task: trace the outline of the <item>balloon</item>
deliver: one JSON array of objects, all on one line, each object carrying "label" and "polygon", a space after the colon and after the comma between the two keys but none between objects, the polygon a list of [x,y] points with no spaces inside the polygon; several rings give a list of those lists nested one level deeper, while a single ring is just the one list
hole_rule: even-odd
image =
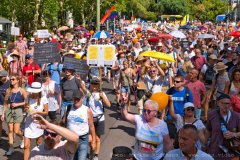
[{"label": "balloon", "polygon": [[137,33],[137,37],[139,38],[143,35],[141,33]]},{"label": "balloon", "polygon": [[169,99],[167,94],[166,93],[158,92],[153,94],[152,95],[150,98],[150,100],[153,100],[157,102],[158,104],[158,109],[159,111],[165,109],[168,103],[168,99]]},{"label": "balloon", "polygon": [[90,34],[93,35],[94,33],[93,29],[92,31],[91,29]]},{"label": "balloon", "polygon": [[134,43],[138,42],[138,38],[134,38],[133,41]]}]

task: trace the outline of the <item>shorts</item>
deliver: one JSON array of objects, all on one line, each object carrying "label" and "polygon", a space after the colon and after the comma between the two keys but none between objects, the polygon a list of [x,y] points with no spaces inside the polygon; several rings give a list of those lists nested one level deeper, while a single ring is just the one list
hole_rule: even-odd
[{"label": "shorts", "polygon": [[120,75],[119,72],[120,71],[112,71],[111,69],[111,78],[113,78],[118,79]]},{"label": "shorts", "polygon": [[49,110],[48,115],[51,120],[55,120],[57,118],[56,115],[56,111],[50,111]]},{"label": "shorts", "polygon": [[96,121],[95,123],[94,121],[95,131],[98,136],[99,135],[103,135],[105,132],[105,121]]},{"label": "shorts", "polygon": [[22,123],[23,119],[23,110],[24,109],[20,108],[11,109],[9,106],[6,111],[6,122],[9,123]]},{"label": "shorts", "polygon": [[121,89],[121,93],[130,93],[130,87],[128,86],[122,86]]}]

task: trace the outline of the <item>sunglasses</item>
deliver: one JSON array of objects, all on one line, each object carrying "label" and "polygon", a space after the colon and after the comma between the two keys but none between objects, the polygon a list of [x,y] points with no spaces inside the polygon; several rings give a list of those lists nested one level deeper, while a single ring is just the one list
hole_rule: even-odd
[{"label": "sunglasses", "polygon": [[149,114],[153,111],[157,111],[155,110],[143,109],[143,113],[147,113],[146,112]]},{"label": "sunglasses", "polygon": [[195,110],[194,107],[190,107],[185,109],[187,111],[194,111]]},{"label": "sunglasses", "polygon": [[174,81],[175,83],[179,83],[183,81]]},{"label": "sunglasses", "polygon": [[13,78],[9,80],[14,81],[17,79]]},{"label": "sunglasses", "polygon": [[153,73],[157,72],[155,71],[157,70],[151,70],[148,72]]},{"label": "sunglasses", "polygon": [[44,130],[44,135],[47,136],[49,135],[54,138],[59,134],[55,133],[49,132],[46,130]]}]

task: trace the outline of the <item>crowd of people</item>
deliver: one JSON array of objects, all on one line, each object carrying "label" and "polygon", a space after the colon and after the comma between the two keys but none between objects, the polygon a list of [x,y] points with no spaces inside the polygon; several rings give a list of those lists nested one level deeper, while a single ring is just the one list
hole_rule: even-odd
[{"label": "crowd of people", "polygon": [[[239,30],[240,24],[232,23],[227,24],[223,22],[217,25],[210,22],[202,23],[198,21],[193,21],[188,29],[179,29],[187,38],[181,39],[170,35],[167,31],[175,29],[166,23],[151,24],[158,32],[137,30],[117,32],[109,31],[110,37],[95,39],[90,35],[84,36],[83,32],[64,32],[52,33],[49,39],[43,39],[35,35],[29,41],[20,34],[14,43],[8,43],[7,50],[1,57],[0,74],[0,107],[1,111],[0,130],[1,136],[3,123],[7,123],[9,148],[5,156],[11,156],[14,152],[13,143],[16,134],[21,140],[20,147],[24,149],[24,160],[34,160],[47,158],[52,159],[60,159],[97,160],[101,150],[101,137],[105,132],[105,124],[104,107],[110,107],[116,104],[118,113],[125,120],[135,125],[135,142],[133,153],[129,148],[122,146],[113,149],[112,159],[167,160],[177,159],[182,160],[188,159],[225,160],[236,159],[240,158],[240,36],[231,37],[228,33]],[[87,81],[82,80],[80,73],[77,73],[72,63],[64,63],[64,57],[86,59],[88,45],[114,45],[116,49],[116,59],[112,67],[104,67],[102,75],[88,77]],[[34,64],[34,46],[38,43],[57,43],[62,62],[54,62],[47,64]],[[150,51],[166,53],[173,58],[175,62],[169,62],[162,60],[140,55],[146,51]],[[162,92],[168,95],[168,104],[165,109],[159,110],[159,104],[151,98],[152,94]],[[113,87],[112,94],[116,95],[116,100],[111,102],[102,88],[103,79]],[[130,113],[132,103],[137,107],[138,113],[134,114]],[[36,139],[36,146],[31,150],[31,139]],[[212,35],[204,39],[197,37],[204,34]],[[159,102],[167,100],[159,98]]]}]

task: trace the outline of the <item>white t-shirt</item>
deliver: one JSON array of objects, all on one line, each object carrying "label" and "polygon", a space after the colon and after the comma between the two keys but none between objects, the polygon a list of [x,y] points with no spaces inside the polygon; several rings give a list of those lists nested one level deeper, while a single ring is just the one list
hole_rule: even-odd
[{"label": "white t-shirt", "polygon": [[[157,93],[157,92],[161,92],[162,89],[163,82],[160,76],[157,76],[154,80],[152,80],[149,75],[146,75],[144,76],[144,82],[146,84],[147,90],[150,90],[152,88],[152,93]],[[154,80],[155,80],[155,83],[154,83]],[[153,86],[153,83],[154,83],[154,86]],[[152,88],[152,86],[154,87]]]},{"label": "white t-shirt", "polygon": [[136,142],[134,148],[134,157],[139,160],[159,160],[164,155],[163,150],[163,138],[169,134],[167,126],[167,124],[163,121],[159,119],[159,121],[158,125],[157,125],[152,128],[150,127],[143,117],[143,115],[135,115],[136,131]]},{"label": "white t-shirt", "polygon": [[41,146],[37,146],[34,148],[33,149],[30,154],[30,160],[72,160],[74,156],[74,154],[72,154],[65,150],[65,146],[64,148],[65,143],[67,143],[67,140],[63,141],[61,141],[58,145],[54,147],[54,149],[49,150],[45,150],[44,145],[44,144],[39,145]]},{"label": "white t-shirt", "polygon": [[[176,125],[177,131],[183,127],[183,125],[188,124],[192,124],[192,123],[189,123],[185,122],[184,124],[183,119],[181,116],[182,115],[177,114],[177,120]],[[205,127],[201,120],[198,120],[194,122],[193,125],[197,128],[198,131],[202,129],[205,129]],[[196,146],[200,151],[201,149],[201,143],[199,139],[198,140]]]},{"label": "white t-shirt", "polygon": [[60,89],[59,85],[56,84],[56,82],[51,80],[49,84],[48,85],[44,85],[43,83],[42,88],[43,88],[42,95],[46,96],[48,101],[49,106],[48,107],[48,111],[55,111],[59,109],[58,96],[49,96],[48,93],[49,90],[54,91],[54,93],[59,93],[60,95]]},{"label": "white t-shirt", "polygon": [[[91,93],[88,91],[87,95],[89,98],[89,100],[87,104],[88,106],[91,110],[93,114],[93,117],[98,117],[99,115],[103,115],[102,116],[99,121],[104,121],[105,119],[103,111],[103,105],[102,100],[100,100],[99,92],[95,92]],[[107,97],[105,93],[103,91],[103,96]]]},{"label": "white t-shirt", "polygon": [[[24,136],[28,138],[37,138],[41,136],[42,135],[43,135],[44,130],[37,128],[38,124],[34,123],[33,120],[31,113],[36,112],[42,112],[44,109],[44,105],[47,104],[48,104],[47,98],[44,96],[42,97],[41,98],[40,104],[38,107],[37,103],[37,99],[34,99],[30,98],[29,101],[29,111],[27,116],[25,120],[24,127]],[[27,101],[28,103],[28,100]]]},{"label": "white t-shirt", "polygon": [[72,106],[67,117],[67,128],[76,133],[80,136],[84,135],[88,133],[89,133],[88,115],[88,107],[84,105],[82,105],[82,106],[77,109],[76,109]]}]

